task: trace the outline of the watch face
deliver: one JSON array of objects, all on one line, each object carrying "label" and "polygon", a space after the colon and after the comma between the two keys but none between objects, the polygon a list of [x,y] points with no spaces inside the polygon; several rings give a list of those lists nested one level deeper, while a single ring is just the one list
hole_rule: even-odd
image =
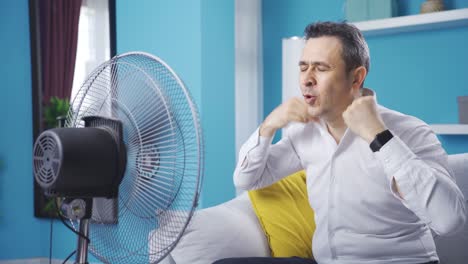
[{"label": "watch face", "polygon": [[392,137],[393,139],[393,135],[388,129],[378,134],[377,135],[375,139],[371,142],[370,147],[374,152],[375,152],[379,151],[381,147],[387,143]]},{"label": "watch face", "polygon": [[381,145],[377,138],[376,138],[371,142],[370,147],[373,152],[376,152],[380,150],[381,146]]}]

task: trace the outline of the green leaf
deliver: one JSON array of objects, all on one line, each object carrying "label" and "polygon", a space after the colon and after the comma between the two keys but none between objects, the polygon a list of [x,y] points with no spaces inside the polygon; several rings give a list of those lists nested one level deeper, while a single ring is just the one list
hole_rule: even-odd
[{"label": "green leaf", "polygon": [[57,126],[57,117],[62,116],[66,116],[69,110],[70,106],[69,100],[66,98],[62,99],[56,96],[52,96],[54,97],[51,97],[49,103],[44,106],[43,113],[43,117],[45,122],[46,128],[53,128]]}]

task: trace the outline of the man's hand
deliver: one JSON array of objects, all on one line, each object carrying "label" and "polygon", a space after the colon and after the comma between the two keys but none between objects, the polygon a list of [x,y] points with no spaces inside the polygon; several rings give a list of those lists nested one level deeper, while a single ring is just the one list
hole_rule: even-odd
[{"label": "man's hand", "polygon": [[361,137],[365,140],[370,144],[374,139],[378,133],[382,132],[386,129],[385,125],[380,116],[377,110],[376,104],[373,96],[363,96],[365,97],[360,97],[354,100],[352,104],[343,112],[343,118],[345,122],[349,129]]},{"label": "man's hand", "polygon": [[284,127],[288,124],[293,121],[305,123],[318,120],[318,118],[313,116],[309,114],[308,109],[309,107],[305,101],[300,98],[296,97],[290,99],[282,104],[272,111],[262,124],[260,128],[260,136],[271,137],[275,134],[276,130],[280,129]]}]

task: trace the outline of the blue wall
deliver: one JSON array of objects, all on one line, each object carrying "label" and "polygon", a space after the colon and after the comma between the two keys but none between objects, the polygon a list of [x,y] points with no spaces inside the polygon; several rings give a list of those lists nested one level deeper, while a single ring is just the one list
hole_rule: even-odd
[{"label": "blue wall", "polygon": [[209,207],[226,201],[235,197],[235,191],[232,179],[236,159],[235,140],[235,108],[234,104],[235,92],[234,87],[235,81],[234,75],[235,71],[234,30],[234,0],[202,0],[202,76],[202,121],[205,139],[205,177],[202,192],[203,207]]},{"label": "blue wall", "polygon": [[[468,67],[468,27],[438,30],[430,32],[425,31],[378,37],[369,37],[368,42],[371,53],[372,65],[366,86],[374,88],[377,92],[379,102],[387,107],[416,116],[428,123],[458,123],[457,96],[468,95],[468,77],[467,73]],[[440,138],[447,152],[452,153],[468,152],[468,136],[441,136]]]},{"label": "blue wall", "polygon": [[199,0],[191,1],[184,0],[166,1],[153,1],[148,0],[139,2],[117,1],[117,53],[135,50],[146,51],[162,58],[176,71],[180,78],[184,81],[194,97],[201,115],[205,144],[205,170],[201,206],[206,207],[218,204],[234,197],[235,193],[232,181],[232,173],[235,165],[234,92],[234,1]]},{"label": "blue wall", "polygon": [[29,23],[28,0],[8,0],[3,2],[0,11],[0,49],[3,55],[3,61],[0,65],[0,76],[2,83],[0,90],[2,120],[0,124],[0,159],[4,160],[4,167],[0,172],[0,259],[33,257],[45,255],[48,227],[46,222],[33,218],[33,211],[32,136],[32,112]]},{"label": "blue wall", "polygon": [[[371,69],[365,85],[377,91],[379,102],[383,105],[408,114],[416,116],[428,123],[458,123],[458,114],[456,96],[463,95],[468,95],[468,77],[466,73],[468,69],[468,27],[461,27],[430,31],[422,31],[407,33],[366,37],[371,52]],[[344,20],[344,0],[339,0],[314,2],[302,0],[291,1],[272,0],[263,2],[264,90],[264,112],[266,117],[281,101],[281,39],[297,35],[302,37],[304,27],[311,22],[328,20],[337,21]],[[440,139],[448,153],[468,152],[468,141],[466,136],[441,136]],[[402,2],[399,11],[403,14],[418,14],[420,1],[407,1],[397,1]],[[463,8],[468,7],[468,0],[446,1],[448,7]]]},{"label": "blue wall", "polygon": [[132,51],[142,51],[147,52],[159,57],[167,63],[182,79],[192,94],[197,104],[201,106],[201,26],[200,22],[201,18],[201,8],[199,0],[193,1],[180,0],[166,1],[155,1],[147,0],[133,1],[117,0],[116,3],[117,54]]}]

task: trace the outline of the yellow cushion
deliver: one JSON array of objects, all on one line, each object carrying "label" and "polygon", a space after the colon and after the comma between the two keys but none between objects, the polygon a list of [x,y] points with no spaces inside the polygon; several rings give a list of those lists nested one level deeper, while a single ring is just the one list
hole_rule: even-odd
[{"label": "yellow cushion", "polygon": [[314,219],[314,213],[309,204],[308,199],[306,185],[306,176],[304,171],[300,171],[287,177],[272,185],[262,189],[249,191],[249,196],[255,212],[266,235],[271,251],[272,257],[289,257],[296,256],[306,258],[312,258],[312,237],[316,227]]}]

